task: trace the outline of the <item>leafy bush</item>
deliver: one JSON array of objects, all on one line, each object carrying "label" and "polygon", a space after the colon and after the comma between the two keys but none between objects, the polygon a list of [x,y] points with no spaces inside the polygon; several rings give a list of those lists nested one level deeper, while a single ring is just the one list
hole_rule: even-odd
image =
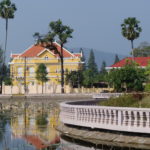
[{"label": "leafy bush", "polygon": [[103,106],[107,106],[118,107],[139,107],[139,103],[140,99],[132,95],[125,95],[115,98],[111,98],[108,100],[100,102],[99,104]]}]

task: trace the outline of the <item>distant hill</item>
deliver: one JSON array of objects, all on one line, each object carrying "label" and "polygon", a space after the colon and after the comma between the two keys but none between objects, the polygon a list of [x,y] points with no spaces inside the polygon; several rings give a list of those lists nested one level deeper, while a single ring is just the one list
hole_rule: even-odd
[{"label": "distant hill", "polygon": [[[105,61],[107,66],[109,66],[113,64],[114,62],[116,53],[107,52],[99,51],[94,49],[93,51],[95,56],[95,60],[98,66],[98,68],[99,70],[102,64],[102,61]],[[88,59],[91,49],[87,48],[82,48],[86,59],[87,62],[88,60]],[[69,50],[72,52],[79,52],[80,50],[80,48],[73,48]],[[124,55],[118,54],[120,60],[121,59],[125,57],[127,57],[127,55]]]}]

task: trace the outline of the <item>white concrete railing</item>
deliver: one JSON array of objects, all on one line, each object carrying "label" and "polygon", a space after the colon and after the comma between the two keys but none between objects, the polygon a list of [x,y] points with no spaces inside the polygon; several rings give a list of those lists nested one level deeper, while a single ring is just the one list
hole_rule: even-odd
[{"label": "white concrete railing", "polygon": [[109,99],[111,97],[118,97],[124,94],[122,93],[100,93],[98,94],[94,94],[93,97],[95,99]]},{"label": "white concrete railing", "polygon": [[137,108],[117,107],[110,107],[89,105],[89,101],[87,105],[81,103],[79,106],[79,102],[75,103],[76,102],[72,103],[71,102],[69,103],[61,103],[60,106],[61,111],[60,114],[60,120],[65,124],[75,125],[80,126],[86,127],[103,129],[121,131],[133,132],[142,133],[150,133],[150,109],[141,108]]}]

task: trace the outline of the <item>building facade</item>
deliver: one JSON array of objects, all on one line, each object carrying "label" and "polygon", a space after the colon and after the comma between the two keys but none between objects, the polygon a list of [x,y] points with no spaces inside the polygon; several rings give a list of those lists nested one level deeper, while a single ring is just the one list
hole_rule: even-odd
[{"label": "building facade", "polygon": [[[48,74],[47,76],[48,78],[47,85],[58,84],[60,84],[61,76],[61,65],[59,56],[53,51],[55,50],[51,50],[40,44],[35,44],[37,45],[33,45],[20,54],[12,54],[11,56],[10,69],[11,76],[13,80],[13,85],[16,86],[20,86],[26,84],[27,88],[28,86],[32,86],[40,84],[36,79],[36,72],[37,68],[40,63],[44,63],[46,66]],[[67,73],[65,72],[77,71],[81,69],[84,62],[81,61],[82,53],[72,53],[67,50],[68,49],[63,48],[64,66],[64,72]],[[54,42],[53,44],[56,46],[58,51],[62,50],[61,49],[60,45],[58,43]]]}]

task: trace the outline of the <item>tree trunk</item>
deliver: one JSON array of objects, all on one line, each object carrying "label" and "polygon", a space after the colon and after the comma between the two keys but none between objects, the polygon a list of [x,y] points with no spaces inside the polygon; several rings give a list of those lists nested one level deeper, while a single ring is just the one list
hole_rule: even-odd
[{"label": "tree trunk", "polygon": [[61,93],[64,93],[64,61],[63,56],[64,58],[63,53],[63,45],[61,45],[61,58],[60,56],[61,64]]},{"label": "tree trunk", "polygon": [[43,81],[42,83],[42,95],[43,93]]},{"label": "tree trunk", "polygon": [[131,44],[132,52],[132,59],[134,62],[134,49],[133,40],[131,40]]},{"label": "tree trunk", "polygon": [[[2,80],[3,81],[1,76],[0,87],[0,94],[2,94],[2,82],[3,84]],[[3,75],[3,74],[2,73],[2,75]]]},{"label": "tree trunk", "polygon": [[7,46],[7,42],[8,30],[8,18],[6,18],[6,31],[5,44],[4,57],[4,64],[5,62],[5,58]]}]

